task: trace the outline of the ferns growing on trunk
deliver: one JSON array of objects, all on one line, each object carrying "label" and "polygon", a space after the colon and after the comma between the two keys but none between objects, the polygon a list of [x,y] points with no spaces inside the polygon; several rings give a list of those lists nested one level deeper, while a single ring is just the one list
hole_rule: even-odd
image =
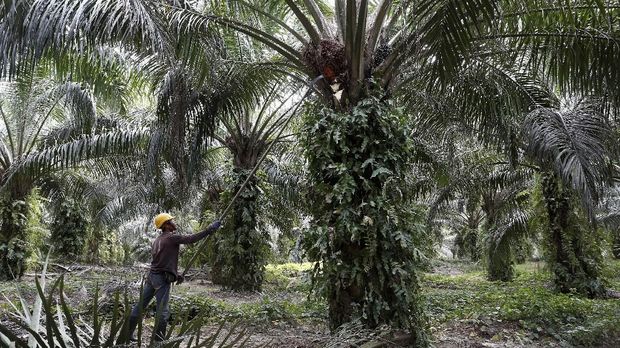
[{"label": "ferns growing on trunk", "polygon": [[362,100],[348,112],[338,112],[326,107],[308,113],[302,139],[309,163],[311,194],[309,201],[314,218],[304,241],[308,256],[313,261],[317,261],[313,275],[314,285],[328,297],[330,327],[335,328],[359,317],[369,328],[389,322],[412,332],[412,346],[426,345],[426,323],[422,308],[419,281],[419,268],[423,258],[421,249],[426,246],[421,214],[417,214],[414,205],[408,200],[404,177],[411,161],[411,143],[406,133],[402,116],[392,104],[372,95]]},{"label": "ferns growing on trunk", "polygon": [[[241,194],[238,200],[234,203],[232,212],[223,230],[213,235],[211,242],[211,261],[213,281],[234,290],[255,291],[261,291],[265,267],[269,251],[268,236],[265,229],[259,224],[259,203],[260,189],[258,185],[258,180],[255,175],[250,181]],[[234,194],[249,175],[249,170],[237,168],[232,173],[232,182],[228,194]]]},{"label": "ferns growing on trunk", "polygon": [[7,198],[2,199],[0,211],[0,280],[4,281],[19,278],[22,276],[25,270],[25,260],[27,256],[27,243],[25,233],[27,221],[28,207],[25,200]]},{"label": "ferns growing on trunk", "polygon": [[88,233],[88,226],[89,222],[84,213],[84,211],[75,200],[68,198],[55,207],[55,216],[54,221],[51,227],[51,241],[54,246],[54,253],[68,260],[74,260],[79,258],[82,254]]},{"label": "ferns growing on trunk", "polygon": [[606,292],[601,276],[602,257],[596,241],[595,233],[588,224],[583,222],[584,218],[579,216],[572,203],[576,199],[563,185],[555,174],[546,172],[543,176],[542,189],[548,217],[547,258],[551,269],[554,275],[554,281],[558,290],[565,293],[574,292],[585,294],[592,297],[601,296]]}]

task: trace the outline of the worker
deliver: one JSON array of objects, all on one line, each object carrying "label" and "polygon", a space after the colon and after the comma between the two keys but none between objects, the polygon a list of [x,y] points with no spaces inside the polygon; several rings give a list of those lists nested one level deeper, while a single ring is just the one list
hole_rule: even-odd
[{"label": "worker", "polygon": [[153,242],[151,251],[152,261],[145,282],[142,295],[142,302],[135,305],[132,310],[129,322],[129,336],[131,340],[135,340],[134,332],[139,320],[140,313],[147,307],[151,300],[155,296],[157,312],[160,316],[156,320],[157,327],[154,332],[153,341],[163,341],[169,316],[169,300],[171,284],[175,282],[180,285],[184,280],[183,275],[177,272],[180,244],[191,244],[197,242],[215,232],[221,225],[220,221],[216,220],[208,226],[206,230],[199,233],[188,235],[179,235],[175,233],[177,227],[171,215],[167,213],[161,213],[156,216],[154,220],[155,227],[161,230],[161,234]]}]

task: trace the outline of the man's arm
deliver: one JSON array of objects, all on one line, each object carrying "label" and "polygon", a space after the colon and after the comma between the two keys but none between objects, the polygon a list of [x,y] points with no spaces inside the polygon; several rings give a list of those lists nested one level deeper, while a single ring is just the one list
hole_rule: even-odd
[{"label": "man's arm", "polygon": [[175,236],[174,241],[179,244],[192,244],[206,237],[216,231],[221,225],[220,221],[216,220],[211,224],[205,230],[201,232],[189,235],[185,235],[183,236],[179,235]]}]

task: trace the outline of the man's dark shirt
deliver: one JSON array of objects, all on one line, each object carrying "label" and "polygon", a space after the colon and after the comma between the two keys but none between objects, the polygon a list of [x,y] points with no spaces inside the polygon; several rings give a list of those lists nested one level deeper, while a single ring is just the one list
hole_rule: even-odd
[{"label": "man's dark shirt", "polygon": [[152,260],[150,270],[156,272],[168,272],[177,275],[178,260],[180,244],[192,244],[204,238],[213,232],[216,229],[208,228],[207,229],[199,233],[188,235],[180,235],[170,232],[162,232],[155,240],[152,245]]}]

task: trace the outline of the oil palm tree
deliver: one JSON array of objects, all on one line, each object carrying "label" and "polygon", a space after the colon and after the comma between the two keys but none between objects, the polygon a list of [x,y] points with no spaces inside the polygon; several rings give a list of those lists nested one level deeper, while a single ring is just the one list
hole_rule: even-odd
[{"label": "oil palm tree", "polygon": [[[542,178],[542,191],[547,213],[548,228],[549,260],[556,286],[561,292],[569,292],[573,290],[592,296],[600,296],[606,292],[600,275],[600,253],[593,238],[596,207],[600,201],[602,191],[616,174],[612,163],[617,145],[608,116],[597,100],[586,99],[577,102],[575,106],[563,110],[543,108],[532,111],[525,120],[524,131],[529,156],[539,165]],[[576,200],[582,204],[575,204]]]},{"label": "oil palm tree", "polygon": [[486,217],[487,243],[486,247],[487,261],[487,276],[489,280],[511,281],[514,277],[514,262],[515,246],[527,237],[529,230],[531,212],[529,208],[529,195],[527,190],[533,184],[531,179],[532,173],[530,169],[500,168],[491,173],[487,179],[488,187],[482,189],[481,207]]},{"label": "oil palm tree", "polygon": [[[37,2],[32,12],[25,1],[7,11],[13,24],[23,18],[46,18],[45,25],[30,19],[27,30],[20,26],[5,25],[3,35],[9,38],[3,52],[9,63],[19,50],[13,49],[32,43],[41,49],[26,51],[27,56],[35,58],[47,49],[68,43],[84,46],[84,42],[128,41],[127,46],[133,47],[142,45],[152,52],[168,52],[176,46],[166,41],[165,18],[194,33],[212,33],[209,24],[221,24],[254,38],[276,54],[275,61],[299,77],[324,77],[319,86],[322,92],[321,105],[335,116],[309,119],[309,129],[318,124],[328,124],[323,130],[336,131],[337,120],[346,120],[346,114],[377,114],[377,110],[364,113],[364,101],[386,105],[382,112],[391,114],[405,96],[411,99],[410,109],[414,111],[432,106],[432,98],[457,91],[453,86],[466,71],[481,70],[503,76],[500,86],[509,86],[519,79],[496,70],[497,66],[512,66],[518,75],[534,77],[559,87],[563,93],[607,95],[611,105],[618,105],[619,96],[617,60],[620,53],[617,43],[617,4],[592,0],[561,2],[551,5],[537,1],[487,0],[428,0],[412,2],[337,0],[333,8],[308,0],[303,6],[292,0],[281,2],[235,2],[239,6],[255,14],[253,23],[246,16],[238,19],[226,14],[205,15],[203,8],[191,8],[184,2],[174,5],[135,0],[130,2],[94,0],[72,3],[71,7],[60,1]],[[417,294],[402,297],[390,295],[400,289],[385,289],[386,296],[374,293],[371,289],[383,287],[355,271],[360,249],[369,252],[365,245],[351,245],[346,230],[334,251],[348,261],[327,270],[329,294],[332,327],[352,319],[352,304],[361,304],[361,308],[391,308],[385,311],[364,312],[369,326],[396,319],[404,326],[417,326],[406,319]],[[486,109],[487,103],[469,103],[470,112],[459,116],[479,126],[482,132],[497,139],[505,129],[495,126],[500,114],[494,109]],[[345,177],[340,173],[326,173],[319,163],[333,160],[334,168],[354,167],[341,161],[352,154],[343,151],[359,146],[357,139],[352,135],[351,142],[333,157],[310,158],[312,174],[317,182],[324,182],[326,177]],[[378,187],[384,186],[389,171],[397,177],[406,169],[387,163],[374,164],[369,173],[358,180],[360,187],[380,173]],[[369,125],[374,129],[387,129],[398,133],[400,126],[390,127],[389,122],[396,123],[397,118],[381,118],[382,123]],[[468,100],[485,100],[475,96],[489,97],[484,90],[459,89]],[[339,217],[334,216],[316,224],[327,234]],[[530,97],[527,103],[515,103],[511,113],[519,114],[531,107]],[[316,146],[311,136],[308,146],[310,154],[322,154],[321,144]],[[400,145],[407,142],[393,134],[384,134],[375,140],[395,139]],[[345,211],[336,206],[317,207],[316,217],[329,210]],[[531,97],[527,89],[520,89],[519,98],[498,94],[511,100],[519,100],[523,94]],[[344,202],[342,208],[359,206],[367,201]],[[360,165],[371,159],[370,153],[361,153]],[[329,266],[332,255],[316,254]],[[319,196],[331,196],[333,189],[326,186]],[[403,285],[408,289],[416,288],[414,279],[403,277],[413,286]],[[370,197],[370,193],[361,188],[357,197]],[[369,228],[363,214],[357,220],[366,222],[361,231]],[[393,152],[406,153],[407,149],[397,147]],[[32,42],[21,38],[34,34]],[[388,272],[376,279],[389,279]],[[11,72],[11,63],[2,65]],[[79,36],[90,40],[75,40]],[[354,293],[368,293],[359,297]],[[382,240],[379,244],[390,245]],[[384,265],[378,261],[371,264]]]},{"label": "oil palm tree", "polygon": [[[445,222],[450,226],[457,226],[457,242],[465,246],[471,257],[484,254],[488,280],[511,281],[514,275],[513,246],[527,235],[529,218],[528,199],[527,191],[532,185],[532,170],[522,166],[512,166],[500,155],[488,148],[484,147],[472,140],[461,134],[464,140],[459,143],[451,156],[442,159],[448,162],[443,167],[444,185],[438,185],[427,216],[427,223],[434,224]],[[437,220],[436,215],[445,217],[441,220]],[[465,147],[476,150],[464,151]]]},{"label": "oil palm tree", "polygon": [[[264,188],[267,183],[261,174],[251,179],[238,200],[234,204],[231,217],[224,233],[216,235],[212,243],[213,252],[211,258],[214,280],[235,290],[249,290],[256,291],[261,289],[265,267],[269,253],[269,237],[265,224],[265,215],[261,207],[265,203]],[[236,193],[271,143],[280,143],[293,140],[292,135],[285,132],[281,135],[280,130],[285,126],[291,110],[285,104],[292,102],[290,93],[280,98],[277,93],[271,93],[263,99],[259,108],[242,111],[221,119],[221,126],[214,134],[214,139],[227,149],[231,156],[232,170],[228,175],[230,182],[227,195]],[[280,85],[275,85],[273,89],[283,91]]]},{"label": "oil palm tree", "polygon": [[615,187],[612,189],[607,191],[596,218],[598,222],[608,230],[612,238],[612,254],[616,259],[620,259],[620,200],[619,202],[620,194],[618,190],[617,177],[616,179]]},{"label": "oil palm tree", "polygon": [[[517,77],[528,76],[559,86],[563,92],[607,94],[616,105],[620,94],[614,83],[619,71],[612,63],[620,55],[620,51],[615,43],[616,24],[606,19],[618,10],[616,6],[593,1],[563,3],[551,6],[535,1],[444,1],[434,0],[398,3],[387,0],[376,3],[336,0],[333,8],[311,1],[305,1],[303,6],[291,0],[280,3],[287,9],[287,17],[279,18],[264,10],[261,2],[238,2],[253,11],[261,19],[251,24],[226,16],[195,13],[184,9],[178,11],[178,17],[197,26],[213,23],[223,24],[247,35],[270,47],[297,73],[312,78],[323,75],[321,104],[334,112],[345,111],[331,118],[323,116],[311,121],[310,127],[325,123],[324,132],[336,131],[338,122],[348,113],[363,114],[357,107],[374,92],[380,96],[375,102],[386,102],[386,98],[405,95],[428,108],[429,96],[454,92],[453,86],[466,71],[479,70],[501,74],[496,67],[516,65]],[[363,308],[373,307],[375,302],[372,296],[359,297],[354,294],[358,288],[368,290],[380,286],[363,277],[354,277],[347,271],[361,265],[347,261],[361,255],[358,249],[367,250],[365,245],[351,246],[350,242],[336,247],[337,252],[342,254],[341,267],[321,270],[330,275],[327,282],[331,324],[335,327],[351,319],[350,305],[357,302]],[[493,122],[485,123],[495,115],[502,115],[495,109],[483,109],[488,103],[472,104],[472,110],[465,116],[496,138],[502,131]],[[313,166],[313,162],[324,162],[332,158],[312,158],[322,148],[309,141],[311,174],[321,183],[330,175],[321,165]],[[521,114],[533,105],[525,88],[516,94],[500,95],[514,101],[525,99],[526,103],[513,103],[514,114]],[[364,313],[368,323],[374,324],[398,317],[391,310],[379,315]],[[484,90],[471,89],[461,90],[465,97],[480,94],[488,97]],[[317,224],[326,230],[337,225],[338,217]],[[509,86],[518,80],[508,74],[503,79],[502,86]],[[340,158],[351,154],[336,153],[334,166],[346,165]],[[340,207],[326,206],[316,211],[317,215]],[[355,154],[363,158],[360,163],[373,158],[369,154]],[[351,139],[350,148],[359,146],[359,139]],[[329,265],[331,255],[318,255]],[[391,172],[399,174],[396,168],[381,166]],[[366,201],[372,201],[368,193],[362,191]],[[391,308],[411,308],[391,303]],[[349,201],[344,208],[359,205]],[[379,296],[376,301],[382,304],[384,297]],[[332,190],[326,190],[323,195],[332,195]]]}]

